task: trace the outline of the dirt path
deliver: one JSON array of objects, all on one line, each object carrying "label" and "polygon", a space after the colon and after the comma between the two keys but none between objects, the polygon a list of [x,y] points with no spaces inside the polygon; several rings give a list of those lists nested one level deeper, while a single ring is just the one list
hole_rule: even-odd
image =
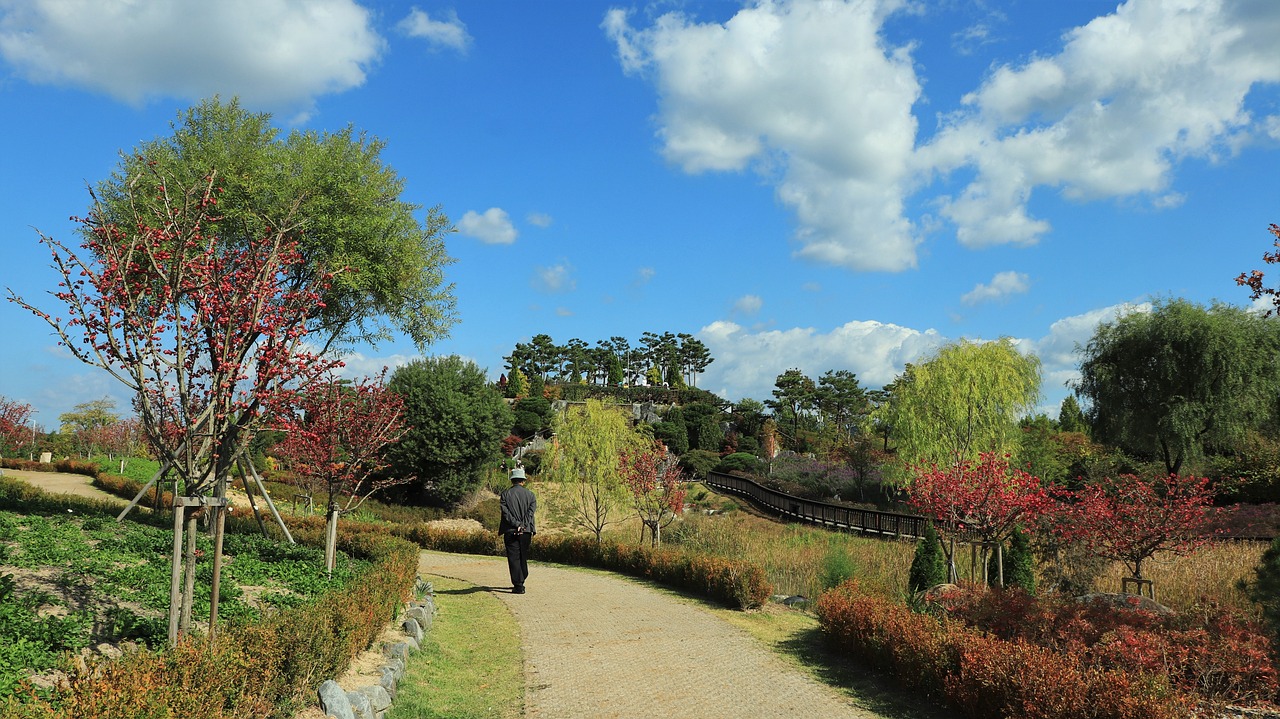
[{"label": "dirt path", "polygon": [[51,472],[41,472],[11,469],[2,469],[4,476],[18,478],[51,494],[72,495],[97,500],[117,502],[123,506],[127,501],[92,486],[90,478],[83,475]]},{"label": "dirt path", "polygon": [[834,689],[815,681],[780,659],[749,635],[701,608],[635,582],[613,576],[535,565],[531,569],[527,595],[512,595],[504,559],[424,552],[419,565],[420,573],[452,577],[489,589],[509,607],[521,628],[526,680],[526,717],[540,719],[691,716],[704,718],[779,717],[846,717],[856,719],[877,719],[881,716],[856,706]]}]

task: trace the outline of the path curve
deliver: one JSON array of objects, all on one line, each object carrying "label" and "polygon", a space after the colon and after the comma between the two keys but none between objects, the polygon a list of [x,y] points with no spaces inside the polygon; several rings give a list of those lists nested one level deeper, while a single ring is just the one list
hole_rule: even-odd
[{"label": "path curve", "polygon": [[488,589],[506,604],[520,625],[526,684],[525,717],[530,719],[617,718],[688,716],[707,718],[778,717],[824,717],[878,719],[880,715],[855,706],[835,689],[819,683],[780,659],[749,635],[702,608],[621,577],[533,564],[525,595],[512,595],[505,559],[423,551],[418,571],[454,578]]},{"label": "path curve", "polygon": [[78,474],[10,469],[2,469],[4,476],[20,479],[50,494],[64,494],[117,503],[124,505],[125,501],[118,497],[93,486],[91,478]]}]

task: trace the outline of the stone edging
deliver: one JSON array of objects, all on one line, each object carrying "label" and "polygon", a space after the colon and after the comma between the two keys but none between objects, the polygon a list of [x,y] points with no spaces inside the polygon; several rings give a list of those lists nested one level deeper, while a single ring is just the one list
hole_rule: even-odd
[{"label": "stone edging", "polygon": [[404,635],[403,641],[383,642],[382,650],[388,660],[380,669],[381,678],[378,684],[361,687],[352,691],[346,691],[333,679],[326,680],[318,686],[319,707],[327,716],[336,719],[382,719],[395,699],[397,685],[404,673],[410,656],[418,652],[426,632],[430,630],[436,610],[433,586],[418,576],[415,582],[414,592],[416,599],[407,603],[399,625]]}]

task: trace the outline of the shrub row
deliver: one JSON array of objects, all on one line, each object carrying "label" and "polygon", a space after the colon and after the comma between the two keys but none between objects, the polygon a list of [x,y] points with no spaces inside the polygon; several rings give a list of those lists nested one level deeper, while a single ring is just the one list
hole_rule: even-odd
[{"label": "shrub row", "polygon": [[1193,705],[1188,696],[1173,689],[1159,678],[1120,670],[1085,667],[1069,655],[1019,640],[1007,641],[957,622],[914,613],[904,605],[861,592],[854,580],[821,595],[816,607],[822,631],[839,647],[865,663],[893,672],[906,687],[948,701],[965,716],[978,718],[1043,719],[1171,719],[1188,716]]},{"label": "shrub row", "polygon": [[1019,589],[985,591],[977,587],[965,587],[942,596],[938,603],[947,616],[1007,641],[1022,641],[1073,656],[1084,666],[1161,676],[1177,689],[1212,700],[1245,703],[1276,700],[1280,682],[1269,639],[1261,624],[1230,609],[1203,603],[1187,611],[1165,615],[1135,607],[1116,607],[1104,602],[1083,602],[1063,596],[1034,597]]},{"label": "shrub row", "polygon": [[44,463],[13,458],[0,458],[0,468],[15,469],[26,471],[70,473],[83,475],[94,478],[102,471],[97,463],[67,459],[60,460],[54,463]]},{"label": "shrub row", "polygon": [[[384,533],[360,532],[350,528],[339,536],[339,546],[348,553],[371,561],[347,586],[254,623],[228,623],[210,646],[206,637],[189,637],[173,648],[156,651],[136,649],[113,661],[101,660],[70,669],[67,684],[42,697],[29,688],[0,707],[0,719],[45,719],[68,716],[83,719],[174,719],[192,717],[231,719],[290,716],[300,700],[309,696],[321,680],[342,674],[358,652],[371,644],[410,594],[416,573],[418,548]],[[39,491],[22,483],[0,479],[0,505],[31,510],[50,502]],[[59,496],[57,506],[74,505],[85,511],[101,511],[105,505]],[[295,534],[300,541],[317,542],[322,535],[322,528],[302,528]],[[228,521],[228,531],[254,531],[257,527],[246,518]]]}]

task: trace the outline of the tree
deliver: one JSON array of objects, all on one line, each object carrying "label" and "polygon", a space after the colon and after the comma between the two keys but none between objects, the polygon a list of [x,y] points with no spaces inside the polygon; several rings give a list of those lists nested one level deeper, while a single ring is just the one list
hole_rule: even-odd
[{"label": "tree", "polygon": [[1018,587],[1030,594],[1034,594],[1036,590],[1036,580],[1034,568],[1035,558],[1027,533],[1020,528],[1015,528],[1007,541],[1008,547],[1003,553],[1003,567],[996,567],[997,555],[992,555],[988,562],[988,576],[1001,577],[1001,587]]},{"label": "tree", "polygon": [[792,426],[792,442],[796,442],[798,438],[798,426],[801,413],[812,407],[816,392],[816,386],[812,379],[803,374],[799,369],[790,368],[776,378],[775,388],[772,392],[773,399],[765,402],[781,420],[790,419]]},{"label": "tree", "polygon": [[670,524],[683,510],[685,491],[681,483],[683,472],[676,457],[668,452],[661,444],[656,443],[649,446],[623,449],[618,458],[619,469],[622,479],[630,494],[633,506],[642,524],[641,543],[644,538],[644,530],[648,531],[652,546],[659,546],[661,539],[661,530]]},{"label": "tree", "polygon": [[[950,571],[950,581],[956,582],[955,542],[968,536],[981,545],[982,581],[988,583],[986,572],[987,559],[991,548],[996,548],[997,566],[1002,567],[1002,544],[1019,523],[1033,523],[1053,507],[1053,501],[1041,485],[1039,479],[1023,471],[1009,466],[1008,456],[982,452],[977,460],[963,460],[941,468],[937,466],[919,472],[907,488],[909,505],[923,515],[936,521],[938,530],[945,540],[944,547]],[[997,580],[1004,584],[1002,573]]]},{"label": "tree", "polygon": [[[406,181],[381,160],[385,143],[349,127],[334,134],[294,131],[284,137],[272,126],[270,114],[246,112],[235,99],[225,103],[215,96],[181,112],[171,126],[171,134],[141,144],[122,158],[119,168],[97,188],[106,220],[127,228],[138,204],[147,216],[156,212],[160,186],[191,188],[216,171],[219,179],[219,239],[226,247],[242,246],[274,232],[287,219],[298,239],[299,261],[287,264],[283,287],[290,291],[324,288],[308,317],[312,345],[390,339],[394,330],[409,336],[421,351],[447,333],[456,318],[453,286],[444,283],[444,268],[453,261],[446,253],[443,237],[453,229],[439,208],[428,208],[422,223],[414,216],[423,208],[402,199]],[[327,276],[344,268],[351,269],[331,279]]]},{"label": "tree", "polygon": [[[1266,317],[1271,317],[1280,306],[1280,289],[1266,287],[1263,282],[1266,274],[1260,270],[1254,269],[1247,274],[1241,273],[1236,279],[1236,284],[1243,286],[1248,286],[1251,290],[1251,299],[1255,301],[1265,296],[1269,298],[1274,307],[1266,311]],[[1268,252],[1263,254],[1263,261],[1267,264],[1273,264],[1280,263],[1280,252]],[[1277,238],[1273,243],[1276,248],[1280,248],[1280,225],[1271,224],[1268,229],[1271,234]]]},{"label": "tree", "polygon": [[714,360],[705,344],[688,334],[682,333],[678,335],[680,341],[679,354],[679,362],[686,378],[686,385],[697,388],[697,378]]},{"label": "tree", "polygon": [[338,518],[356,510],[371,494],[388,487],[412,481],[412,476],[388,476],[381,473],[388,467],[387,450],[409,430],[404,421],[404,403],[402,398],[387,389],[383,383],[385,371],[376,380],[367,378],[351,383],[330,379],[315,383],[300,394],[297,409],[301,414],[289,414],[278,429],[286,433],[284,439],[275,445],[273,452],[301,477],[313,493],[325,492],[327,521],[325,565],[330,576],[335,566]]},{"label": "tree", "polygon": [[932,522],[926,522],[924,530],[924,535],[917,543],[909,573],[908,590],[913,593],[921,592],[948,581],[948,566],[944,556],[942,544]]},{"label": "tree", "polygon": [[[335,366],[306,350],[308,321],[332,281],[332,274],[300,271],[307,261],[299,246],[299,219],[293,210],[268,219],[269,230],[235,245],[222,241],[221,214],[215,214],[218,192],[216,171],[190,185],[164,175],[160,169],[142,162],[137,184],[129,184],[115,209],[95,200],[88,217],[80,219],[83,241],[80,255],[56,239],[41,235],[63,280],[53,294],[70,313],[65,321],[39,309],[10,292],[10,299],[44,319],[76,359],[103,369],[134,392],[134,404],[151,447],[164,468],[177,473],[188,501],[175,502],[175,531],[186,517],[188,537],[183,568],[174,557],[174,586],[186,575],[183,597],[173,596],[170,618],[170,641],[189,627],[195,576],[194,515],[185,515],[186,505],[211,504],[216,519],[213,594],[218,595],[222,517],[219,502],[201,499],[208,491],[223,499],[232,464],[245,450],[263,409],[293,386]],[[212,602],[210,625],[216,627],[217,601]]]},{"label": "tree", "polygon": [[13,400],[0,396],[0,456],[16,455],[23,447],[34,442],[34,429],[31,425],[32,413],[31,405]]},{"label": "tree", "polygon": [[389,389],[404,399],[405,422],[412,426],[390,453],[391,471],[395,474],[416,476],[415,482],[405,486],[410,492],[409,499],[443,506],[454,505],[483,482],[483,466],[501,457],[501,443],[513,426],[514,415],[496,389],[488,383],[485,371],[472,362],[455,355],[420,359],[396,369],[388,383]]},{"label": "tree", "polygon": [[1074,395],[1069,395],[1062,400],[1057,421],[1061,431],[1066,432],[1086,433],[1088,429],[1086,418]]},{"label": "tree", "polygon": [[553,411],[551,403],[542,396],[520,398],[512,407],[515,419],[513,430],[514,433],[526,439],[551,428],[553,417]]},{"label": "tree", "polygon": [[1090,484],[1067,496],[1061,516],[1054,524],[1055,531],[1064,541],[1081,543],[1097,556],[1122,562],[1134,579],[1143,580],[1142,564],[1157,553],[1192,554],[1211,540],[1207,528],[1210,517],[1205,510],[1211,506],[1214,492],[1207,478],[1174,475],[1148,480],[1132,474],[1123,474]]},{"label": "tree", "polygon": [[88,457],[103,451],[103,442],[106,438],[104,430],[119,422],[122,418],[115,412],[116,402],[108,397],[75,405],[72,411],[61,414],[59,418],[62,433],[71,435],[77,452],[83,457]]},{"label": "tree", "polygon": [[925,362],[913,365],[895,382],[887,405],[880,407],[878,411],[896,439],[898,455],[905,466],[949,465],[957,460],[973,460],[983,453],[1002,455],[1015,449],[1018,436],[1017,419],[1033,408],[1040,395],[1040,361],[1034,356],[1019,353],[1010,338],[991,342],[973,342],[964,340],[944,346]]},{"label": "tree", "polygon": [[550,465],[548,479],[561,483],[567,510],[574,523],[592,532],[600,542],[604,528],[617,521],[617,507],[625,500],[626,492],[619,470],[618,459],[623,451],[640,447],[640,438],[629,426],[628,418],[619,408],[603,404],[600,400],[588,399],[583,406],[572,406],[558,421],[555,438],[543,467]]},{"label": "tree", "polygon": [[1228,447],[1240,440],[1247,430],[1272,414],[1280,384],[1280,366],[1274,361],[1280,350],[1280,325],[1241,308],[1215,303],[1210,308],[1177,299],[1154,303],[1150,313],[1134,312],[1100,325],[1082,351],[1081,377],[1076,384],[1077,392],[1090,403],[1087,414],[1094,440],[1118,446],[1131,454],[1163,461],[1167,474],[1178,474],[1187,458],[1200,456],[1211,447]]},{"label": "tree", "polygon": [[828,370],[819,379],[815,389],[814,404],[822,415],[824,426],[832,428],[847,438],[853,435],[858,419],[867,413],[868,402],[865,390],[860,385],[855,373],[845,370]]}]

